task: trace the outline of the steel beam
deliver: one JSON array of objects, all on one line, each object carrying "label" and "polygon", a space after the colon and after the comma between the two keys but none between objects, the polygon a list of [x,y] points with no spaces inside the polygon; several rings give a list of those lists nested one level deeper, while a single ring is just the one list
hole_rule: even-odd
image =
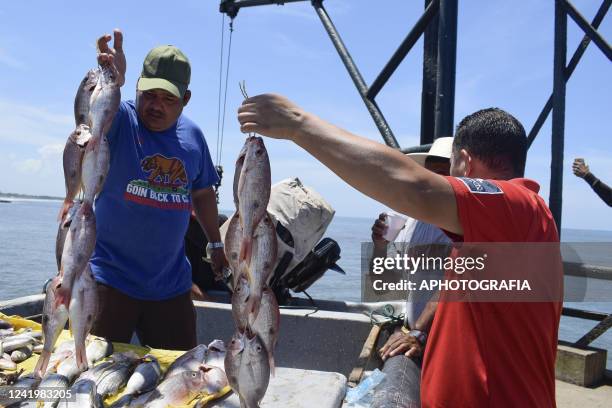
[{"label": "steel beam", "polygon": [[[553,95],[551,94],[528,135],[528,147],[530,147],[535,139],[549,115],[552,109],[553,101]],[[581,42],[574,53],[565,71],[565,81],[567,82],[570,78],[582,57],[588,45],[590,44],[591,38],[585,34]],[[601,5],[591,23],[592,26],[596,29],[598,28],[606,15],[612,3],[612,0],[604,0]]]},{"label": "steel beam", "polygon": [[564,0],[555,0],[555,7],[554,61],[553,90],[552,138],[551,147],[551,172],[549,202],[549,207],[556,222],[559,235],[561,235],[563,174],[564,162],[564,136],[565,114],[565,104],[566,88],[565,75],[567,44],[567,15],[563,5]]},{"label": "steel beam", "polygon": [[435,123],[434,138],[449,136],[453,136],[456,62],[457,30],[457,13],[458,7],[457,0],[440,0],[439,23],[439,35],[438,33],[439,46],[438,51],[436,104],[435,113]]},{"label": "steel beam", "polygon": [[347,70],[356,87],[386,144],[394,148],[399,148],[399,145],[380,109],[375,102],[368,98],[368,88],[352,58],[330,18],[322,4],[322,0],[313,0],[312,4]]},{"label": "steel beam", "polygon": [[368,98],[374,99],[386,83],[421,36],[431,20],[437,14],[439,6],[439,0],[432,0],[426,8],[423,14],[416,23],[412,29],[405,38],[370,87],[367,94]]},{"label": "steel beam", "polygon": [[598,32],[594,27],[590,25],[587,21],[575,7],[569,1],[565,0],[563,1],[565,11],[569,14],[569,15],[576,23],[592,40],[606,56],[608,59],[612,61],[612,49],[606,41]]},{"label": "steel beam", "polygon": [[[435,125],[435,110],[437,82],[438,42],[439,17],[437,13],[431,20],[424,32],[423,53],[422,89],[421,106],[421,123],[420,142],[422,145],[432,143],[434,139]],[[425,7],[427,8],[433,0],[425,0]]]}]

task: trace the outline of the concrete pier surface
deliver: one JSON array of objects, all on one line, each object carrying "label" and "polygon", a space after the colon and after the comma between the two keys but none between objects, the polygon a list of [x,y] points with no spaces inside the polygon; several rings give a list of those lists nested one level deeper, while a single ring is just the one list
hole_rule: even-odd
[{"label": "concrete pier surface", "polygon": [[612,379],[608,378],[605,383],[599,386],[590,388],[583,387],[557,380],[556,383],[556,398],[557,408],[573,408],[577,407],[584,408],[609,408],[612,404]]}]

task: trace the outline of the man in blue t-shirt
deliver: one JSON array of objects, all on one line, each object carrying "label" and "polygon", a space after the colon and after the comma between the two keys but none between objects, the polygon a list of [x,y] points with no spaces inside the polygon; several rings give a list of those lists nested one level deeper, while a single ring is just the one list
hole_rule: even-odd
[{"label": "man in blue t-shirt", "polygon": [[[156,348],[185,350],[196,346],[195,312],[190,296],[191,285],[191,267],[185,255],[184,241],[192,207],[208,238],[214,272],[219,277],[226,262],[218,226],[218,211],[213,186],[219,179],[214,168],[202,130],[182,113],[192,94],[188,88],[191,70],[187,57],[175,46],[162,46],[152,49],[145,59],[142,72],[137,84],[136,101],[122,101],[107,136],[110,147],[110,166],[104,186],[95,202],[97,233],[96,247],[90,262],[98,286],[99,310],[93,333],[117,342],[129,342],[135,330],[142,344]],[[121,32],[115,29],[113,48],[109,48],[110,34],[98,39],[98,62],[114,63],[124,80],[126,65]]]}]

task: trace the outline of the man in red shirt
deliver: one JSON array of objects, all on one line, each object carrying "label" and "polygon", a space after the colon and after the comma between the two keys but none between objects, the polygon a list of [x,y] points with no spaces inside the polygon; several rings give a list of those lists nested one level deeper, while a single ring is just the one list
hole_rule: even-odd
[{"label": "man in red shirt", "polygon": [[[399,212],[444,229],[455,241],[472,242],[559,242],[556,226],[548,208],[537,192],[540,187],[533,181],[522,178],[526,162],[527,141],[523,125],[509,114],[497,108],[481,110],[467,117],[458,125],[453,146],[450,178],[438,175],[423,168],[397,150],[355,135],[335,126],[304,110],[280,95],[266,94],[246,99],[237,112],[242,132],[255,132],[270,137],[291,140],[306,150],[357,190]],[[526,303],[508,302],[439,302],[425,353],[421,387],[421,401],[423,407],[555,407],[554,369],[561,305],[557,298],[546,301]],[[554,264],[550,269],[560,271],[560,265]],[[561,276],[554,276],[555,283]]]}]

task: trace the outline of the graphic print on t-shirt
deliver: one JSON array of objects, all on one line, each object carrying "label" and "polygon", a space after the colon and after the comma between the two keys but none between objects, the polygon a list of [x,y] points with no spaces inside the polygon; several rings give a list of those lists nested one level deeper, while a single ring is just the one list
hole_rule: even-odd
[{"label": "graphic print on t-shirt", "polygon": [[187,210],[191,210],[191,204],[188,187],[188,179],[185,167],[183,161],[175,157],[169,158],[158,153],[147,157],[140,161],[140,166],[146,178],[133,180],[128,183],[124,195],[124,199],[144,205],[165,209]]}]

